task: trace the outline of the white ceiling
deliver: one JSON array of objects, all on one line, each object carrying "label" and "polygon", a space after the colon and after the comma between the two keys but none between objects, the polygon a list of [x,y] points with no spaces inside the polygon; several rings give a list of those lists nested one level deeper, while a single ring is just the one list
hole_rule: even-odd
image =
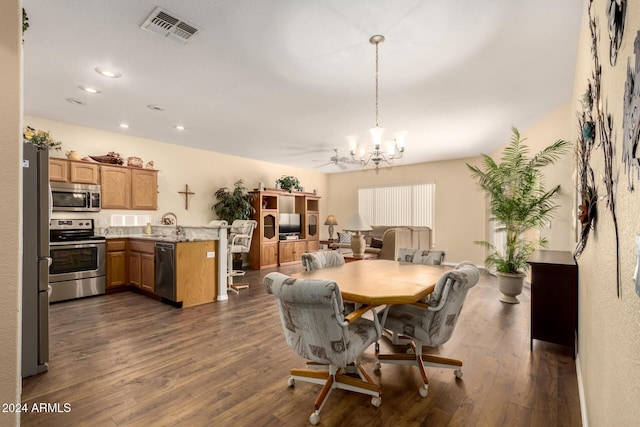
[{"label": "white ceiling", "polygon": [[[177,0],[22,0],[31,24],[24,37],[25,114],[203,149],[310,169],[329,161],[335,147],[348,154],[347,134],[359,134],[362,142],[369,140],[368,129],[375,124],[375,47],[368,42],[370,35],[383,34],[387,41],[380,45],[380,123],[389,134],[400,129],[409,131],[403,164],[473,156],[496,148],[508,141],[511,125],[524,129],[570,100],[583,0],[445,0],[237,0],[233,1]],[[201,30],[187,44],[181,44],[143,30],[139,27],[157,5]],[[121,79],[107,79],[94,72],[95,67],[111,67],[122,73]],[[78,85],[96,86],[102,93],[92,96],[79,90]],[[341,171],[333,164],[316,169],[328,173]],[[67,103],[65,98],[79,98],[87,103],[83,106]],[[163,112],[148,110],[149,103],[164,107]],[[187,126],[184,132],[172,128],[177,122]],[[121,121],[131,125],[127,130],[117,127]]]}]

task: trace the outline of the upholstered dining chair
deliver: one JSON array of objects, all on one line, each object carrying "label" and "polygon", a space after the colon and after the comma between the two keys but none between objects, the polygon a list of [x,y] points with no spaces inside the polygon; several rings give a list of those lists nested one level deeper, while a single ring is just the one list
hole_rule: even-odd
[{"label": "upholstered dining chair", "polygon": [[476,266],[469,262],[462,262],[453,269],[444,273],[439,279],[428,303],[418,303],[392,306],[382,314],[381,322],[384,328],[395,332],[411,339],[411,347],[413,353],[378,355],[376,369],[380,369],[380,363],[388,363],[418,366],[424,385],[418,390],[421,396],[426,397],[428,393],[428,378],[425,370],[425,366],[455,369],[454,373],[457,379],[462,377],[462,361],[423,353],[423,346],[436,347],[448,341],[453,333],[468,291],[479,282],[479,272]]},{"label": "upholstered dining chair", "polygon": [[444,263],[445,251],[439,250],[428,250],[408,248],[400,248],[398,252],[398,261],[417,263],[432,265],[441,265]]},{"label": "upholstered dining chair", "polygon": [[[399,248],[397,261],[431,265],[442,265],[444,262],[445,252],[441,250],[428,250],[409,248]],[[382,335],[390,341],[394,345],[403,345],[411,343],[411,339],[404,337],[396,332],[383,328]],[[379,351],[379,344],[376,344],[376,351]]]},{"label": "upholstered dining chair", "polygon": [[[301,356],[308,360],[307,369],[292,369],[288,386],[294,386],[296,380],[304,381],[324,385],[315,402],[314,410],[309,419],[312,425],[316,425],[320,420],[320,412],[330,392],[336,388],[361,393],[372,396],[371,404],[377,407],[381,404],[380,390],[363,368],[360,359],[361,354],[380,337],[380,325],[375,311],[373,321],[361,317],[369,308],[362,308],[346,316],[343,315],[343,303],[338,285],[333,281],[295,279],[280,273],[269,273],[264,280],[264,285],[267,292],[275,296],[287,344]],[[360,378],[345,375],[345,373],[356,373]]]},{"label": "upholstered dining chair", "polygon": [[234,277],[244,276],[245,272],[241,270],[235,270],[233,267],[233,258],[235,254],[248,253],[250,250],[253,232],[257,225],[257,221],[253,220],[234,220],[230,227],[228,239],[228,250],[227,254],[228,258],[227,269],[227,291],[232,291],[239,294],[239,289],[248,288],[249,283],[234,283]]},{"label": "upholstered dining chair", "polygon": [[301,261],[307,272],[308,271],[315,270],[327,267],[336,266],[340,266],[345,264],[344,256],[338,250],[332,250],[328,251],[321,251],[306,253],[301,256]]}]

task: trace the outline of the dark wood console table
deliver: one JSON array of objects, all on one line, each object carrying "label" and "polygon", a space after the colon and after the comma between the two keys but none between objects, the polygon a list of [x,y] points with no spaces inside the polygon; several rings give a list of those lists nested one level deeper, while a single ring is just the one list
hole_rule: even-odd
[{"label": "dark wood console table", "polygon": [[571,347],[575,359],[576,353],[576,343],[578,335],[578,268],[572,253],[568,251],[557,251],[541,250],[535,252],[528,261],[531,266],[531,328],[530,347],[532,351],[534,339],[542,340]]}]

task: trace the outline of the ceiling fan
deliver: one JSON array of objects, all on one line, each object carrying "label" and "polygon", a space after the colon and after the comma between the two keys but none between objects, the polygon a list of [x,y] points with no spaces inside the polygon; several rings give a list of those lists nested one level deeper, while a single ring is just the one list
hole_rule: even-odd
[{"label": "ceiling fan", "polygon": [[[338,149],[333,149],[334,155],[330,157],[330,161],[321,165],[315,168],[318,168],[330,165],[337,165],[340,169],[345,170],[347,169],[347,164],[360,164],[360,162],[349,157],[344,156],[340,157]],[[320,161],[319,159],[315,161]]]}]

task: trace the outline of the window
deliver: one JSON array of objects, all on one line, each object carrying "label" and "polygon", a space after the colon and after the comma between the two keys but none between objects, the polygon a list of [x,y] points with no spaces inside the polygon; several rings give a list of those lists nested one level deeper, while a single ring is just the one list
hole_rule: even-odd
[{"label": "window", "polygon": [[358,190],[359,211],[371,225],[407,226],[426,226],[434,230],[435,199],[435,182],[426,184],[421,184],[366,188]]}]

